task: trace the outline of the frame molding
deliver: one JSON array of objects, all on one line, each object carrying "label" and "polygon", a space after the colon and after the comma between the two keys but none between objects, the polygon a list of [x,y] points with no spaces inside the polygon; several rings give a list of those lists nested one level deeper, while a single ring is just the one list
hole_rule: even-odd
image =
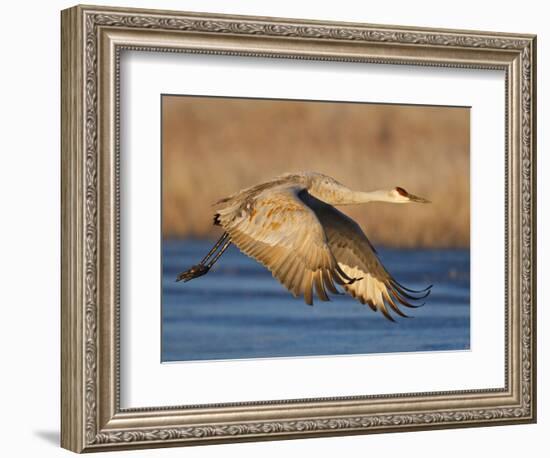
[{"label": "frame molding", "polygon": [[[282,19],[85,6],[78,6],[62,11],[62,108],[62,251],[61,446],[75,452],[274,439],[536,422],[536,235],[535,88],[536,36],[526,35]],[[119,54],[126,49],[157,52],[177,52],[283,58],[504,70],[506,74],[506,296],[505,389],[293,400],[137,409],[121,409],[119,403],[119,211]]]}]

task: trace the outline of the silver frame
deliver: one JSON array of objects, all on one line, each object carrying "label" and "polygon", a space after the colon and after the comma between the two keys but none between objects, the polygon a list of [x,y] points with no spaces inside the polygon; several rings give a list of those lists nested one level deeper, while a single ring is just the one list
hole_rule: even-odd
[{"label": "silver frame", "polygon": [[[62,402],[61,445],[75,452],[368,433],[535,422],[536,416],[536,237],[535,88],[536,36],[528,35],[342,23],[86,6],[78,6],[62,11],[62,338]],[[119,399],[119,197],[119,55],[124,49],[159,52],[177,52],[262,57],[505,70],[506,77],[506,188],[505,192],[506,210],[506,297],[505,388],[497,389],[426,393],[398,393],[382,396],[343,396],[338,398],[304,399],[121,410]]]}]

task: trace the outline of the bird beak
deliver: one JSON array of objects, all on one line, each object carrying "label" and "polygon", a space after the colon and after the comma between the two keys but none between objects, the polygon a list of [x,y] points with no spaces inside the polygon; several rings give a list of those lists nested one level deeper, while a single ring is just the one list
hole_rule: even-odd
[{"label": "bird beak", "polygon": [[411,202],[424,203],[431,203],[431,201],[424,198],[409,194],[408,196]]}]

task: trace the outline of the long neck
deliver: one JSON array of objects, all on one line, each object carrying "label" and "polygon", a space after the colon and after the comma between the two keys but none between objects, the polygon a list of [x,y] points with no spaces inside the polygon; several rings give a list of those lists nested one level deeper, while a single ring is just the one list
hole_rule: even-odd
[{"label": "long neck", "polygon": [[332,205],[344,205],[359,204],[371,202],[393,202],[387,190],[378,190],[370,192],[353,191],[345,186],[338,183],[322,184],[324,185],[311,187],[309,191],[312,195],[325,202]]},{"label": "long neck", "polygon": [[355,191],[349,189],[345,189],[347,190],[342,190],[341,195],[337,197],[337,202],[334,202],[333,205],[344,205],[359,204],[373,202],[393,202],[389,195],[387,190],[378,190],[369,192]]}]

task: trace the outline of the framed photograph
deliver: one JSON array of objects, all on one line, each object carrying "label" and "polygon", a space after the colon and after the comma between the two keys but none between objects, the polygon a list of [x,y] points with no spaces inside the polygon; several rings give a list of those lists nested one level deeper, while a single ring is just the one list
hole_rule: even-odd
[{"label": "framed photograph", "polygon": [[62,11],[62,447],[79,452],[536,422],[536,303],[535,86],[536,36],[529,35],[83,6]]}]

